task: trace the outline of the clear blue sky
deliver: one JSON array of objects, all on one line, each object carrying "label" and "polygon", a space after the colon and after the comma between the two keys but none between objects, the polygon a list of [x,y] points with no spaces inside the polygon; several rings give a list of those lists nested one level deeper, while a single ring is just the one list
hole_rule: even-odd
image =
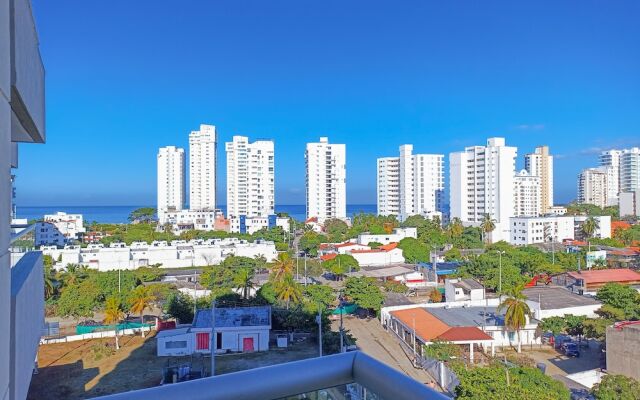
[{"label": "clear blue sky", "polygon": [[187,133],[204,122],[216,125],[220,133],[218,198],[224,203],[225,161],[223,143],[238,133],[254,138],[273,138],[276,143],[276,195],[278,204],[304,204],[304,145],[322,135],[348,146],[348,203],[375,203],[375,159],[381,156],[394,156],[402,143],[413,143],[416,152],[448,154],[469,145],[483,144],[488,136],[506,136],[508,144],[519,146],[518,168],[524,165],[523,156],[537,145],[548,144],[556,157],[556,199],[562,202],[574,199],[579,169],[596,163],[598,149],[640,144],[640,1],[507,1],[471,2],[415,1],[393,2],[361,1],[269,1],[33,0],[47,80],[47,145],[22,145],[18,173],[18,205],[110,205],[155,204],[156,148],[167,145],[187,146]]}]

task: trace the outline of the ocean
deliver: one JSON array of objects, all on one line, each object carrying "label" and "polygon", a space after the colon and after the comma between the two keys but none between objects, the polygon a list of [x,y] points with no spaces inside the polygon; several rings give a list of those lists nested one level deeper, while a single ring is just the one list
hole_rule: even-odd
[{"label": "ocean", "polygon": [[[52,214],[61,211],[72,214],[82,214],[85,222],[89,223],[95,221],[99,223],[124,223],[128,222],[128,217],[132,210],[147,206],[33,206],[25,207],[17,206],[17,218],[40,219],[46,214]],[[301,221],[305,219],[305,205],[276,205],[276,212],[285,212],[295,219]],[[350,217],[361,212],[376,214],[377,208],[375,204],[355,204],[353,205],[347,205],[347,216]],[[226,213],[226,206],[219,207]]]}]

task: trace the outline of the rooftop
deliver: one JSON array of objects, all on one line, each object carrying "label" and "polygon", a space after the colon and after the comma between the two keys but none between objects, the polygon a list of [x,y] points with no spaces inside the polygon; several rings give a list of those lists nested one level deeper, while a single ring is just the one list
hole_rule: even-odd
[{"label": "rooftop", "polygon": [[[263,307],[250,307],[228,308],[216,308],[216,319],[215,323],[216,327],[238,327],[261,326],[271,326],[271,307],[265,306]],[[193,325],[194,328],[211,328],[211,309],[202,309],[197,311]]]},{"label": "rooftop", "polygon": [[474,279],[466,278],[467,279],[462,279],[457,282],[453,284],[456,288],[457,287],[468,290],[480,289],[484,289],[484,286],[475,280]]},{"label": "rooftop", "polygon": [[539,302],[541,310],[559,309],[584,306],[596,305],[600,305],[600,302],[590,297],[576,294],[562,287],[539,286],[524,289],[523,293],[530,301]]},{"label": "rooftop", "polygon": [[434,311],[445,311],[445,313],[452,310],[430,308],[428,311],[423,308],[413,308],[404,310],[392,311],[391,314],[403,323],[406,327],[411,328],[415,327],[416,335],[425,341],[444,340],[453,342],[468,341],[478,341],[493,340],[490,336],[478,328],[480,325],[471,321],[467,324],[455,324],[451,323],[452,319],[448,320],[444,320],[441,315],[434,313]]},{"label": "rooftop", "polygon": [[498,312],[496,307],[458,307],[454,308],[431,308],[427,311],[432,314],[444,323],[450,326],[467,327],[498,326],[504,326],[504,312]]},{"label": "rooftop", "polygon": [[580,279],[584,280],[586,284],[591,284],[615,282],[640,282],[640,273],[634,271],[629,269],[605,269],[603,270],[596,270],[576,272],[568,272],[569,275],[576,279]]}]

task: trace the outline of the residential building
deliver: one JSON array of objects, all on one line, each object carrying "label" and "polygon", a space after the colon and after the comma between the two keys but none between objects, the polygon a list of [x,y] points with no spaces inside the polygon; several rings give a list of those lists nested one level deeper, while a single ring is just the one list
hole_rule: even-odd
[{"label": "residential building", "polygon": [[[271,307],[267,306],[257,307],[215,308],[215,351],[216,353],[265,351],[269,350],[269,335],[271,328]],[[212,329],[212,309],[198,309],[191,327],[161,331],[156,335],[157,343],[157,356],[183,356],[197,354],[211,354],[211,345],[214,341],[211,337]]]},{"label": "residential building", "polygon": [[330,144],[327,137],[321,137],[318,143],[307,143],[305,155],[306,167],[306,213],[307,219],[316,218],[318,223],[322,224],[329,218],[346,219],[346,144]]},{"label": "residential building", "polygon": [[640,321],[627,321],[616,323],[612,326],[606,328],[606,369],[609,374],[616,375],[622,375],[640,381],[640,345]]},{"label": "residential building", "polygon": [[35,224],[34,231],[34,246],[52,245],[62,247],[67,244],[69,240],[57,227],[57,226],[49,222],[39,222]]},{"label": "residential building", "polygon": [[549,146],[540,146],[535,149],[534,153],[532,153],[525,155],[525,168],[530,176],[537,176],[539,179],[540,187],[541,209],[541,213],[547,213],[554,204],[554,195],[553,156],[549,154]]},{"label": "residential building", "polygon": [[595,295],[600,288],[608,283],[617,283],[627,285],[640,285],[640,273],[630,269],[605,269],[601,270],[577,271],[570,271],[557,275],[552,278],[552,282],[556,285],[565,287],[571,291],[580,294]]},{"label": "residential building", "polygon": [[541,181],[540,177],[531,175],[525,170],[521,170],[514,178],[514,201],[515,209],[514,214],[518,217],[533,217],[541,215],[542,206],[541,187]]},{"label": "residential building", "polygon": [[432,215],[442,212],[444,185],[444,168],[443,161],[444,155],[436,154],[412,154],[413,146],[409,144],[401,145],[399,157],[393,157],[379,158],[377,162],[378,215],[397,215],[401,221],[412,215]]},{"label": "residential building", "polygon": [[405,260],[402,249],[398,248],[398,243],[392,243],[380,246],[376,248],[360,249],[354,249],[346,253],[355,258],[359,266],[363,267],[370,266],[383,266],[397,264],[403,264]]},{"label": "residential building", "polygon": [[[29,0],[0,0],[0,300],[0,400],[19,400],[26,399],[33,371],[44,320],[43,267],[41,252],[27,252],[13,265],[10,249],[14,238],[11,234],[12,205],[13,195],[12,168],[18,168],[18,143],[45,143],[45,72],[39,49],[39,39]],[[44,180],[46,171],[42,171]]]},{"label": "residential building", "polygon": [[57,229],[68,241],[73,240],[79,240],[86,231],[83,220],[82,214],[68,214],[64,212],[57,212],[56,214],[48,215],[44,215],[43,219],[45,223],[53,224]]},{"label": "residential building", "polygon": [[575,239],[575,219],[571,216],[546,216],[544,217],[516,217],[510,218],[510,234],[509,243],[517,246],[554,242],[558,243],[568,239],[572,240]]},{"label": "residential building", "polygon": [[226,142],[227,166],[227,217],[237,217],[244,215],[265,217],[274,214],[275,203],[274,176],[274,142],[270,140],[258,140],[250,143],[248,138],[244,136],[234,136],[232,142]]},{"label": "residential building", "polygon": [[611,167],[605,169],[607,172],[607,197],[609,205],[615,205],[620,189],[620,156],[622,152],[621,150],[608,150],[602,152],[599,157],[599,165],[602,167]]},{"label": "residential building", "polygon": [[489,138],[486,146],[477,146],[467,147],[464,151],[451,153],[449,158],[450,168],[450,218],[459,218],[464,224],[469,225],[479,226],[486,214],[496,221],[496,229],[489,235],[492,242],[509,239],[509,218],[514,216],[515,211],[514,198],[515,161],[518,148],[505,145],[505,138]]},{"label": "residential building", "polygon": [[167,211],[163,213],[163,219],[159,222],[162,224],[168,224],[172,225],[172,230],[176,235],[186,231],[191,230],[213,231],[214,230],[229,231],[229,225],[228,220],[224,218],[222,211],[218,209],[212,210],[192,210],[171,211]]},{"label": "residential building", "polygon": [[619,195],[619,212],[621,217],[630,216],[640,217],[640,190],[637,190],[633,192],[621,192]]},{"label": "residential building", "polygon": [[604,208],[608,205],[608,180],[611,175],[612,167],[599,167],[597,168],[588,168],[583,170],[578,176],[578,203],[591,204]]},{"label": "residential building", "polygon": [[278,227],[282,228],[284,232],[290,232],[290,222],[289,218],[283,217],[279,217],[274,214],[264,216],[244,216],[246,215],[232,216],[229,218],[230,228],[230,232],[234,233],[253,234],[263,229],[270,229]]},{"label": "residential building", "polygon": [[485,298],[485,287],[474,279],[466,278],[465,279],[459,278],[454,279],[445,279],[445,298],[447,302],[471,300],[481,300]]},{"label": "residential building", "polygon": [[563,206],[553,206],[548,208],[545,214],[548,215],[554,215],[561,216],[566,214],[567,212],[567,208]]},{"label": "residential building", "polygon": [[101,271],[134,269],[158,264],[163,268],[175,268],[198,267],[217,265],[230,256],[240,256],[252,258],[263,256],[269,262],[273,261],[278,257],[274,242],[262,240],[258,240],[251,242],[235,238],[220,239],[198,240],[184,241],[178,240],[168,243],[164,241],[144,242],[134,242],[128,246],[123,243],[112,243],[107,247],[102,244],[90,244],[85,248],[69,245],[61,249],[55,246],[42,246],[41,249],[45,255],[49,255],[55,260],[60,260],[55,266],[60,269],[70,263],[84,265]]},{"label": "residential building", "polygon": [[401,228],[395,228],[391,233],[387,234],[377,234],[363,233],[359,234],[356,242],[363,245],[367,245],[372,242],[377,243],[385,245],[390,243],[399,242],[406,238],[412,238],[417,239],[417,228],[413,227],[405,227]]},{"label": "residential building", "polygon": [[527,299],[526,301],[529,306],[534,318],[538,320],[551,317],[563,317],[567,315],[584,316],[590,318],[597,318],[596,312],[603,304],[592,297],[579,295],[564,288],[550,285],[538,286],[526,287],[522,292]]},{"label": "residential building", "polygon": [[635,147],[633,148],[623,150],[620,156],[620,192],[634,192],[640,190],[640,148]]},{"label": "residential building", "polygon": [[217,136],[215,126],[201,124],[200,130],[191,132],[189,136],[189,170],[190,202],[189,206],[190,210],[199,211],[211,211],[215,210],[216,204],[216,162]]},{"label": "residential building", "polygon": [[[596,228],[592,236],[600,239],[611,238],[611,216],[592,216],[596,223]],[[591,217],[587,216],[574,216],[574,232],[575,238],[580,239],[586,239],[585,235],[582,229],[582,225]]]},{"label": "residential building", "polygon": [[185,150],[174,146],[160,147],[157,157],[157,212],[160,223],[164,224],[164,213],[168,211],[179,211],[183,209],[186,202],[185,193],[185,187],[186,183],[185,176]]}]

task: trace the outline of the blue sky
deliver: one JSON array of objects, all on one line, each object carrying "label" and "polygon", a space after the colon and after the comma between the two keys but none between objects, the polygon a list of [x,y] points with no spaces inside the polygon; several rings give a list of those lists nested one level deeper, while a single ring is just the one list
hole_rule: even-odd
[{"label": "blue sky", "polygon": [[[488,136],[506,136],[508,144],[519,146],[518,167],[524,167],[523,155],[546,143],[556,155],[555,194],[560,203],[574,198],[578,170],[596,163],[598,149],[640,145],[640,1],[530,1],[449,2],[431,1],[378,2],[374,1],[269,1],[33,0],[47,82],[47,145],[21,145],[18,181],[18,205],[119,205],[155,203],[155,163],[157,147],[168,145],[186,146],[188,132],[205,122],[218,126],[221,144],[236,133],[255,138],[273,138],[276,143],[276,199],[279,204],[304,204],[304,145],[322,136],[347,145],[348,203],[375,203],[375,158],[396,155],[400,144],[413,142],[416,153],[449,153],[470,145],[483,144]],[[224,204],[224,146],[219,144],[219,197]]]}]

